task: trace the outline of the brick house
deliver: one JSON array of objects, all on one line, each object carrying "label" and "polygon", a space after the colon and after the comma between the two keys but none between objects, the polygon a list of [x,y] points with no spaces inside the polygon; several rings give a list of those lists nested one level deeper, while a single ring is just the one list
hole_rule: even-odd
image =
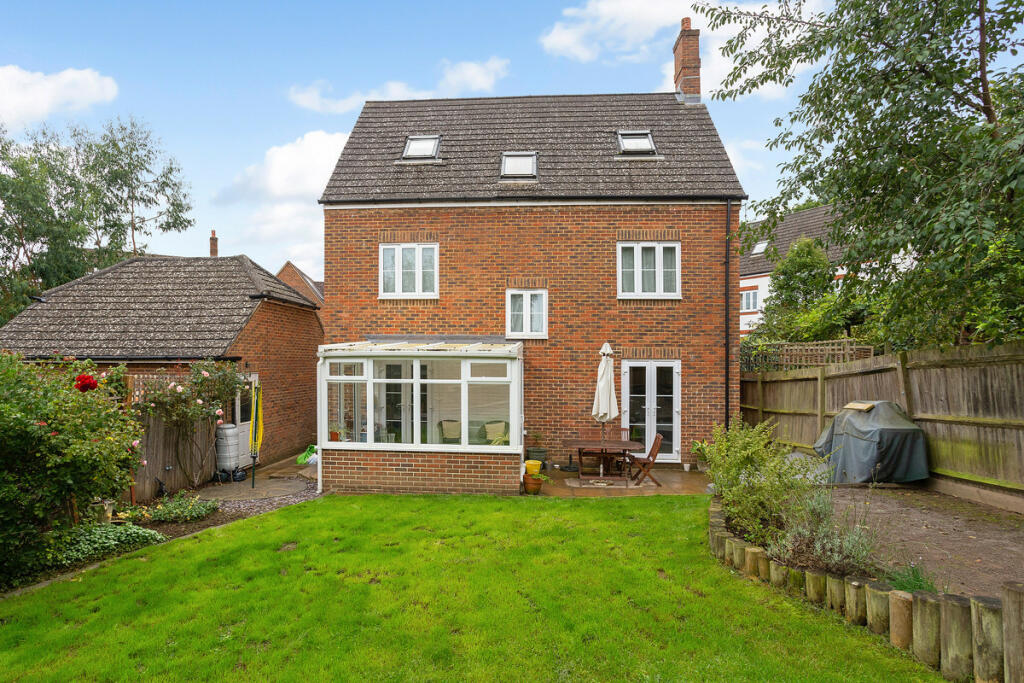
[{"label": "brick house", "polygon": [[[101,365],[125,364],[132,376],[150,375],[162,368],[174,373],[198,359],[234,360],[250,382],[258,381],[262,387],[264,432],[260,461],[264,464],[294,455],[315,441],[315,358],[324,333],[313,302],[244,256],[204,257],[137,256],[42,293],[41,299],[0,328],[0,348],[18,352],[28,360],[44,360],[57,354],[91,359]],[[249,394],[243,391],[230,412],[244,438],[248,440]],[[216,255],[216,237],[211,240],[211,252]]]},{"label": "brick house", "polygon": [[479,98],[365,103],[322,197],[325,217],[325,345],[320,348],[318,424],[322,489],[329,491],[518,493],[523,449],[538,431],[555,460],[568,460],[562,441],[595,424],[590,416],[600,347],[607,341],[615,348],[623,424],[637,440],[650,444],[657,432],[664,434],[661,462],[691,462],[691,445],[738,408],[737,319],[730,306],[738,297],[738,279],[727,237],[736,229],[743,192],[707,109],[700,102],[698,34],[686,21],[675,45],[677,93]]},{"label": "brick house", "polygon": [[[757,243],[747,252],[738,257],[740,280],[739,309],[739,327],[741,337],[746,336],[761,319],[764,308],[771,292],[770,283],[775,264],[768,256],[768,240]],[[826,205],[794,212],[785,216],[774,229],[772,245],[780,256],[784,256],[795,241],[807,237],[825,243],[829,230],[830,205]],[[839,260],[839,248],[827,246],[827,253],[834,264]],[[761,222],[751,222],[752,227],[758,226]]]},{"label": "brick house", "polygon": [[318,306],[317,315],[322,318],[322,309],[324,302],[324,282],[315,280],[290,261],[286,261],[276,275],[277,278],[300,293]]}]

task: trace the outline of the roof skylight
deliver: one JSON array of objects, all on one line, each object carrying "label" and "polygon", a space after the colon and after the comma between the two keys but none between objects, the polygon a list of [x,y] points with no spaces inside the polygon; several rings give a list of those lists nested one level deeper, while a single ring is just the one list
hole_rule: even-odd
[{"label": "roof skylight", "polygon": [[440,139],[440,135],[413,135],[407,137],[405,148],[403,154],[403,159],[434,159],[438,157]]},{"label": "roof skylight", "polygon": [[655,154],[656,151],[652,136],[649,130],[619,130],[618,135],[619,149],[621,154]]},{"label": "roof skylight", "polygon": [[756,243],[751,252],[754,255],[760,254],[764,253],[767,247],[768,243],[767,241],[762,241],[757,243]]},{"label": "roof skylight", "polygon": [[537,177],[537,152],[505,152],[502,154],[501,169],[501,176],[504,178],[511,178],[528,179]]}]

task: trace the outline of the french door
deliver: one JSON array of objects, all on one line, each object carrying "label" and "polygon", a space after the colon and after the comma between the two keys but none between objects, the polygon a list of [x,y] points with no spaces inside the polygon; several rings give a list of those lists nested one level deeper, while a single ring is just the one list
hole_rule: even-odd
[{"label": "french door", "polygon": [[621,413],[622,427],[629,429],[629,439],[645,443],[645,453],[650,449],[656,434],[662,433],[663,439],[658,458],[659,462],[680,462],[680,387],[681,361],[653,361],[623,360],[621,364]]}]

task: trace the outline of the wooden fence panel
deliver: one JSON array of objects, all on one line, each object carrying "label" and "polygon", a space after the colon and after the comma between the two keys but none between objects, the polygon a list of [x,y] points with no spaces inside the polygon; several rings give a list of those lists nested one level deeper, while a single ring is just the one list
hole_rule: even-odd
[{"label": "wooden fence panel", "polygon": [[[135,493],[137,502],[148,502],[155,498],[159,489],[158,479],[162,480],[167,491],[172,492],[191,487],[192,483],[179,462],[176,453],[177,444],[174,430],[168,428],[162,419],[154,416],[145,416],[143,420],[144,432],[142,457],[147,461],[146,467],[140,467],[136,474]],[[201,483],[212,479],[215,462],[215,457],[211,455],[205,468],[200,466],[197,458],[192,458],[191,469],[201,470]],[[209,427],[197,425],[197,429],[207,429],[205,435],[197,434],[198,438],[210,439]]]},{"label": "wooden fence panel", "polygon": [[848,403],[855,400],[891,400],[902,406],[925,432],[929,446],[930,467],[934,473],[958,479],[1024,491],[1024,345],[1012,345],[991,349],[973,347],[946,351],[923,351],[875,357],[813,369],[760,373],[743,373],[741,380],[741,405],[743,418],[751,424],[763,419],[777,420],[776,436],[780,441],[806,449],[816,440],[826,422]]}]

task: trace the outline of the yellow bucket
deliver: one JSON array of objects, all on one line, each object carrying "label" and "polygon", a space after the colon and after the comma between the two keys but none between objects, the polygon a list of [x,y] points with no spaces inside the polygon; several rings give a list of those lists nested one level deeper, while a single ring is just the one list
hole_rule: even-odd
[{"label": "yellow bucket", "polygon": [[541,461],[535,460],[526,460],[525,463],[526,473],[532,475],[539,474],[542,465]]}]

